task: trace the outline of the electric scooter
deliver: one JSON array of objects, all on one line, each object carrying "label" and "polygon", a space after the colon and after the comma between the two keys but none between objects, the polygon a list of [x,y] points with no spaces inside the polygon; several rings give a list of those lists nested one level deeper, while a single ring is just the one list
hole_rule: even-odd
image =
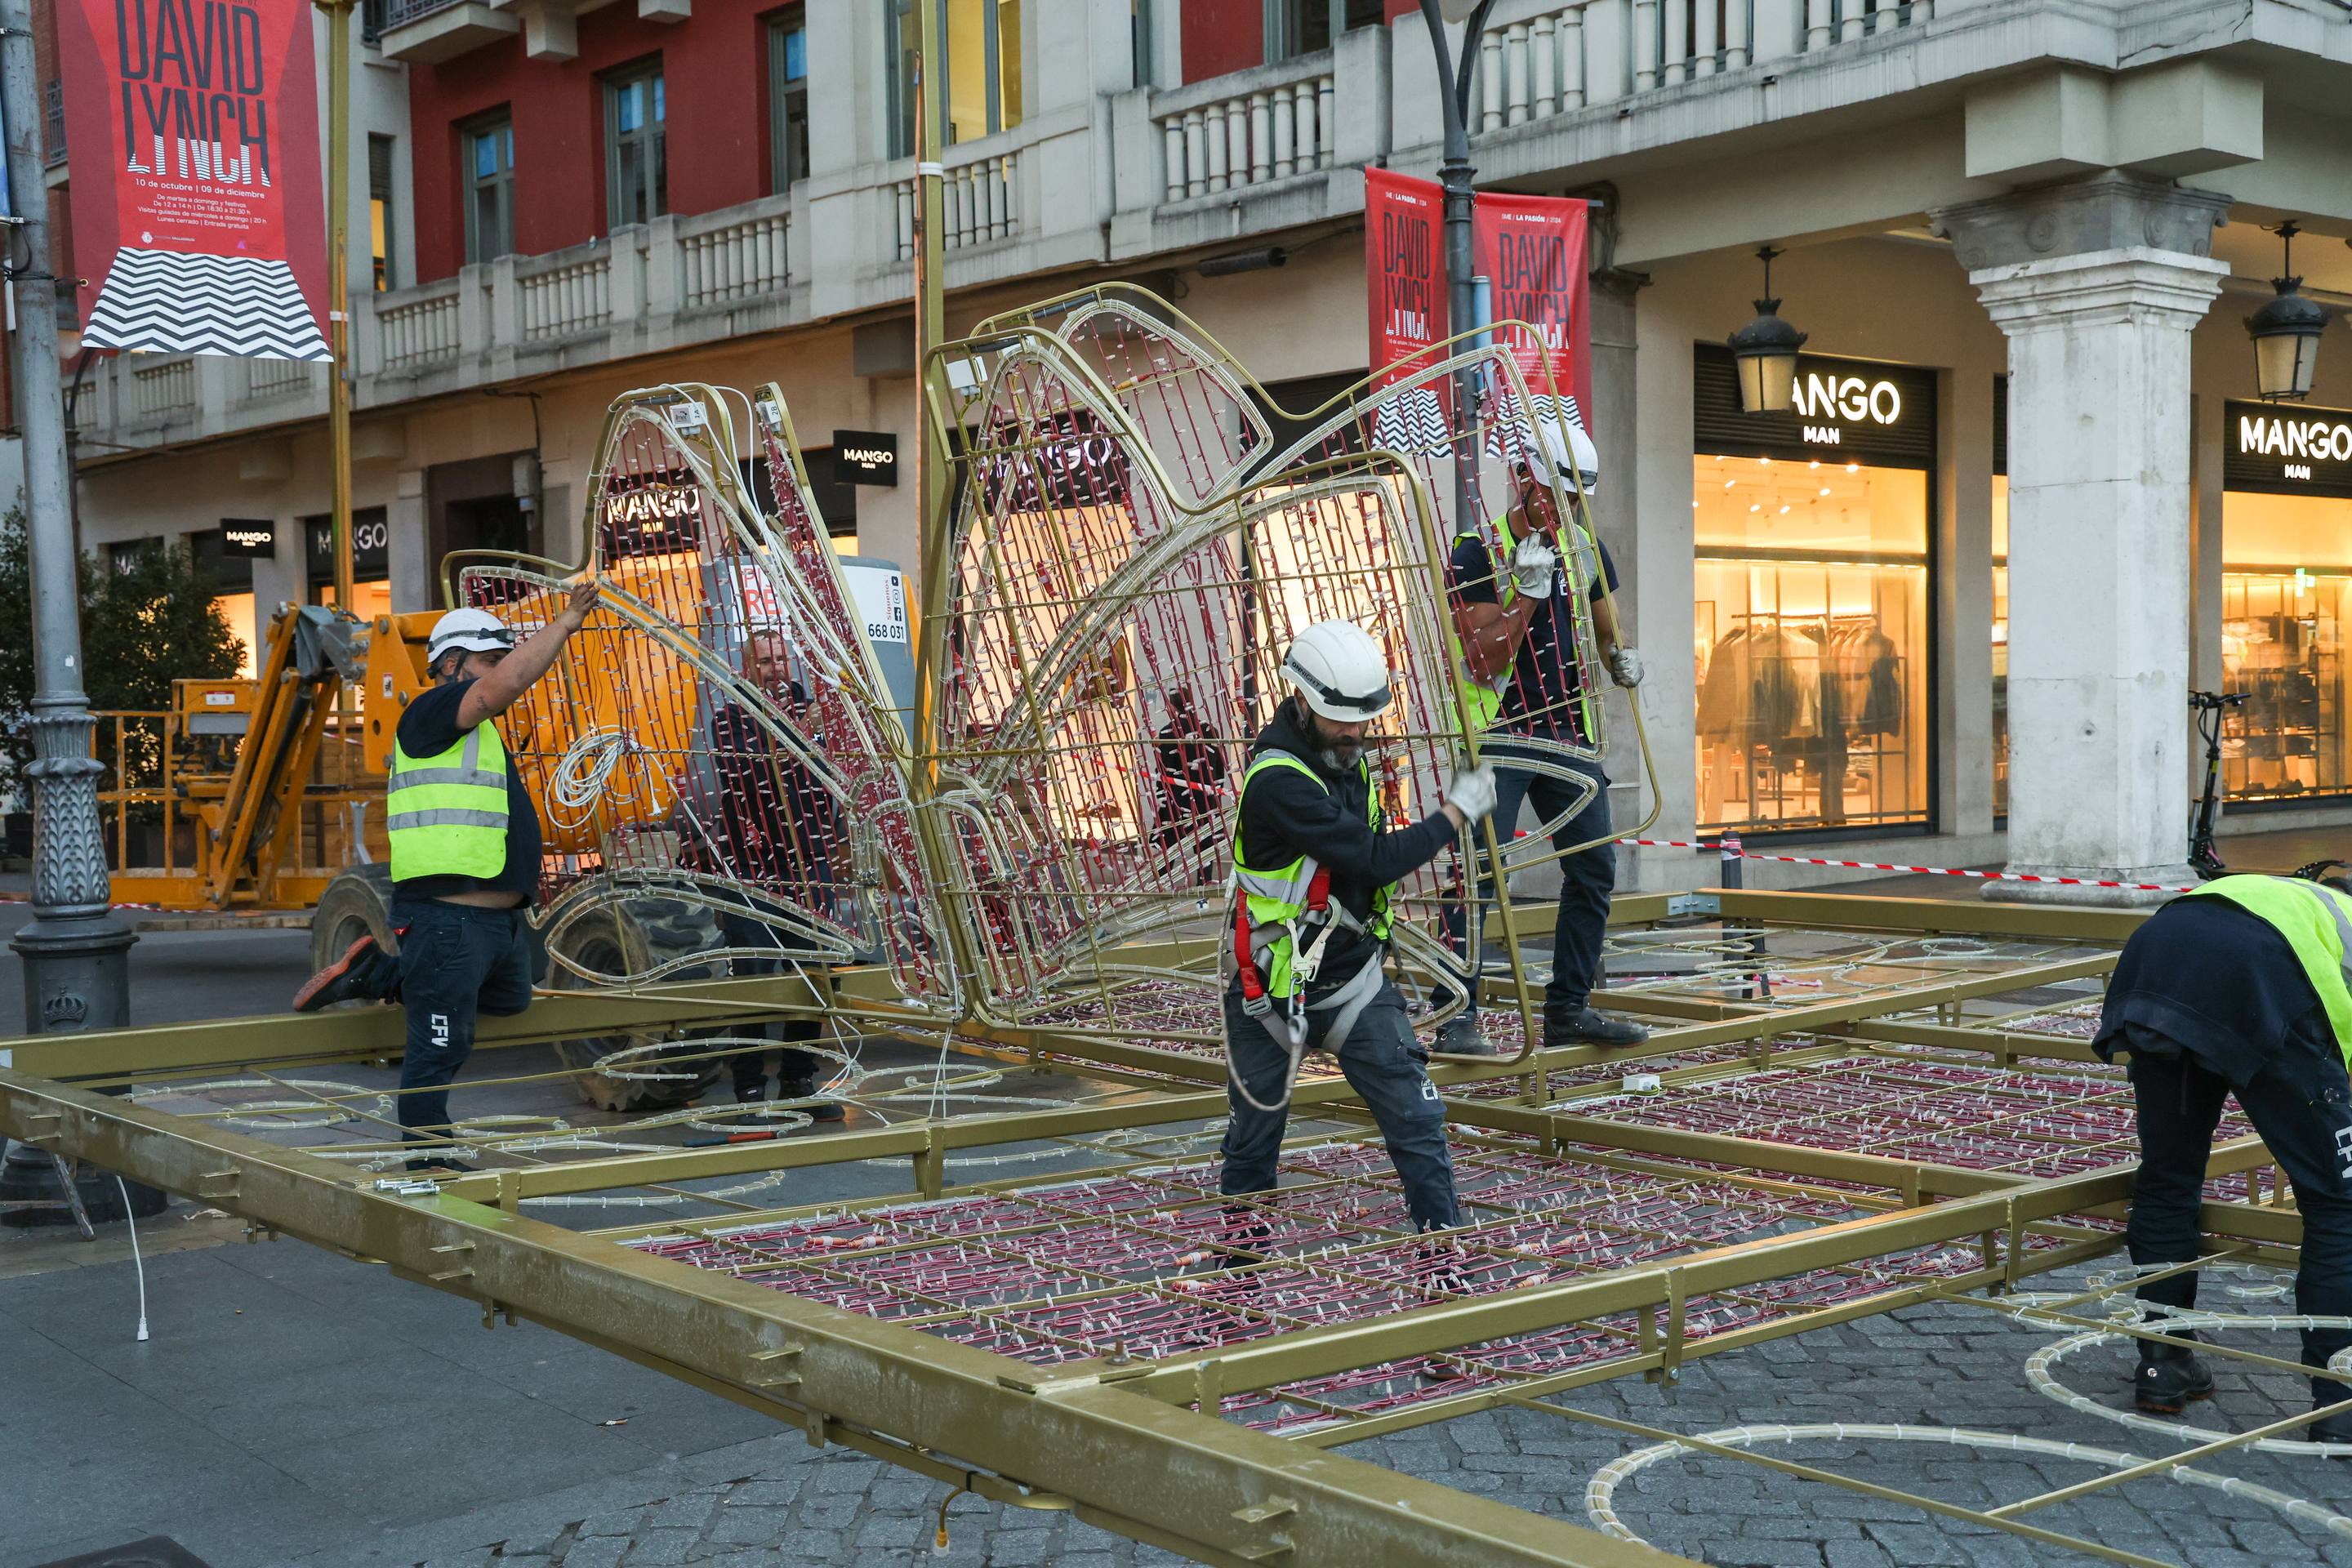
[{"label": "electric scooter", "polygon": [[2206,763],[2202,792],[2192,825],[2187,862],[2201,879],[2210,880],[2225,874],[2226,868],[2216,849],[2213,830],[2218,804],[2221,754],[2221,734],[2227,710],[2242,705],[2250,694],[2191,691],[2189,700],[2199,732],[2206,744]]}]

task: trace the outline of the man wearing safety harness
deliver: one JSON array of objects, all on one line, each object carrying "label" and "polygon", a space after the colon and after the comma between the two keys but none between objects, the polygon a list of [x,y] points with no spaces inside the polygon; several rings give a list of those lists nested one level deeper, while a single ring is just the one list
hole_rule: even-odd
[{"label": "man wearing safety harness", "polygon": [[1441,807],[1412,826],[1389,830],[1363,746],[1364,732],[1392,699],[1381,647],[1355,624],[1333,619],[1307,627],[1291,646],[1281,670],[1296,691],[1257,738],[1241,785],[1234,852],[1236,888],[1224,1006],[1231,1116],[1223,1142],[1221,1193],[1234,1196],[1274,1189],[1291,1086],[1305,1049],[1332,1050],[1348,1082],[1379,1123],[1417,1230],[1449,1227],[1459,1221],[1442,1104],[1423,1070],[1427,1052],[1416,1045],[1400,994],[1382,970],[1395,886],[1494,808],[1494,773],[1484,766],[1454,773]]},{"label": "man wearing safety harness", "polygon": [[[1553,774],[1511,764],[1532,755],[1520,742],[1598,734],[1590,709],[1599,695],[1581,690],[1573,594],[1581,586],[1569,569],[1559,493],[1589,492],[1598,481],[1598,454],[1581,427],[1548,416],[1537,420],[1534,443],[1513,462],[1514,507],[1496,521],[1494,544],[1471,529],[1456,541],[1450,565],[1465,662],[1472,679],[1473,718],[1492,731],[1480,754],[1496,763],[1499,790],[1494,832],[1502,846],[1510,844],[1524,802],[1549,822],[1573,807],[1573,786]],[[1563,762],[1591,783],[1594,795],[1551,834],[1555,848],[1592,846],[1559,860],[1561,885],[1554,927],[1552,974],[1546,987],[1540,1045],[1547,1049],[1586,1044],[1626,1047],[1646,1040],[1647,1030],[1588,1005],[1616,881],[1606,775],[1597,763]],[[1601,570],[1588,588],[1593,628],[1614,683],[1631,692],[1643,678],[1638,651],[1623,643],[1610,592],[1617,586],[1613,562],[1600,545]],[[1442,1031],[1438,1049],[1457,1054],[1496,1054],[1477,1029],[1480,941],[1465,937],[1469,922],[1458,907],[1446,915],[1448,944],[1463,953],[1471,988],[1467,1005]],[[1473,902],[1482,926],[1495,879],[1480,855]]]},{"label": "man wearing safety harness", "polygon": [[[531,951],[522,915],[539,888],[541,841],[537,808],[508,754],[495,721],[547,673],[567,639],[583,625],[600,594],[591,577],[572,586],[564,608],[523,642],[488,610],[459,608],[439,617],[427,640],[427,673],[435,684],[408,703],[399,718],[386,795],[394,893],[390,924],[400,939],[397,956],[385,955],[373,935],[364,936],[299,991],[292,1005],[304,1013],[357,998],[400,1001],[408,1012],[397,1118],[414,1143],[449,1125],[446,1089],[471,1054],[477,1012],[507,1016],[528,1009],[533,984]],[[469,1169],[453,1157],[439,1155],[410,1159],[410,1169]]]},{"label": "man wearing safety harness", "polygon": [[[2095,1046],[2104,1057],[2128,1050],[2143,1152],[2126,1234],[2134,1265],[2189,1264],[2200,1256],[2199,1211],[2217,1122],[2231,1092],[2292,1185],[2304,1226],[2295,1304],[2298,1316],[2341,1319],[2352,1313],[2352,993],[2347,983],[2352,937],[2352,893],[2325,861],[2287,877],[2237,875],[2221,878],[2163,907],[2127,941],[2111,979]],[[2202,1359],[2183,1348],[2142,1342],[2134,1395],[2138,1409],[2168,1415],[2213,1393],[2213,1380]],[[2197,1273],[2185,1270],[2141,1287],[2141,1300],[2186,1310],[2196,1301]],[[2331,1327],[2303,1331],[2303,1362],[2316,1368],[2352,1343],[2352,1330]],[[2302,1436],[2308,1440],[2352,1445],[2352,1412],[2313,1422]],[[2313,1378],[2315,1410],[2352,1397],[2340,1381]],[[2161,1313],[2144,1326],[2166,1332]]]}]

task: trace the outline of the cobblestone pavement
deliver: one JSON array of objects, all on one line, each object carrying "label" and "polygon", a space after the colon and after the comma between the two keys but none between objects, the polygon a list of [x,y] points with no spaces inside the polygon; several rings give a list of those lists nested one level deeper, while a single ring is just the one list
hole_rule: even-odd
[{"label": "cobblestone pavement", "polygon": [[[1110,1568],[1179,1561],[1056,1515],[993,1507],[966,1496],[950,1509],[950,1547],[934,1556],[933,1531],[945,1489],[846,1451],[803,1448],[750,1474],[425,1562],[429,1568],[604,1568],[935,1561],[949,1564]],[[2029,1389],[2022,1370],[2028,1353],[2053,1337],[1978,1307],[1931,1305],[1700,1361],[1672,1387],[1623,1379],[1570,1395],[1579,1407],[1677,1431],[1701,1432],[1748,1422],[1903,1422],[2015,1433],[2154,1456],[2168,1449],[2155,1436],[2066,1409]],[[1726,1568],[1965,1568],[2086,1562],[2080,1554],[1727,1459],[1685,1456],[1638,1472],[1615,1496],[1620,1517],[1652,1544]],[[2151,1478],[2036,1513],[2041,1525],[2190,1568],[2352,1568],[2352,1523],[2341,1538],[2243,1498]],[[1512,1409],[1352,1447],[1343,1452],[1529,1510],[1585,1523],[1584,1488],[1597,1468],[1642,1443],[1583,1423]],[[2100,1474],[2093,1464],[1926,1445],[1815,1442],[1769,1451],[1850,1476],[1983,1510]],[[2352,1463],[2255,1454],[2213,1461],[2210,1468],[2352,1513]],[[2289,1413],[2308,1399],[2298,1381],[2242,1373],[2217,1359],[2218,1399],[2197,1418],[2242,1426]],[[2104,1402],[2119,1402],[2128,1386],[2129,1352],[2098,1348],[2063,1363],[2074,1387]],[[2292,1340],[2247,1332],[2230,1338],[2243,1348],[2289,1352]]]}]

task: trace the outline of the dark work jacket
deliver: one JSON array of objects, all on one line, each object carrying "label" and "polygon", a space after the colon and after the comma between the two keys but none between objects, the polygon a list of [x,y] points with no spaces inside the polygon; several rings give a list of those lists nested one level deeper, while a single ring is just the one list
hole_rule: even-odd
[{"label": "dark work jacket", "polygon": [[2212,1073],[2243,1085],[2283,1051],[2315,1049],[2335,1058],[2339,1052],[2324,1007],[2286,938],[2264,920],[2221,897],[2179,898],[2159,910],[2128,939],[2109,984],[2095,1047],[2105,1057],[2122,1049],[2185,1051]]},{"label": "dark work jacket", "polygon": [[[1410,826],[1376,833],[1368,815],[1368,793],[1361,773],[1352,766],[1342,775],[1325,769],[1310,738],[1296,719],[1296,699],[1285,700],[1274,720],[1253,743],[1252,759],[1269,749],[1285,751],[1305,762],[1329,786],[1324,789],[1292,767],[1264,769],[1245,784],[1239,810],[1242,859],[1255,870],[1272,871],[1310,855],[1331,872],[1329,896],[1361,921],[1370,919],[1375,891],[1433,860],[1455,836],[1449,821],[1438,811]],[[1370,943],[1365,933],[1344,930],[1333,932],[1324,954],[1316,989],[1346,982],[1360,967]]]}]

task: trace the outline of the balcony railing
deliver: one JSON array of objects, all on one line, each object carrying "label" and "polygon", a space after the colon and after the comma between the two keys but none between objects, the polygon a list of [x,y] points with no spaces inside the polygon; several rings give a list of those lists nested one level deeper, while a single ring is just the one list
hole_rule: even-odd
[{"label": "balcony railing", "polygon": [[601,328],[612,321],[611,290],[612,246],[603,246],[592,257],[568,261],[569,251],[520,264],[515,270],[520,337],[527,342],[563,337]]},{"label": "balcony railing", "polygon": [[681,221],[679,239],[683,274],[682,304],[687,310],[698,310],[779,290],[790,283],[789,212],[776,212],[740,217],[730,212]]},{"label": "balcony railing", "polygon": [[[357,302],[363,381],[367,375],[415,376],[457,368],[462,380],[512,372],[493,361],[506,354],[562,353],[570,342],[599,333],[616,334],[611,353],[640,353],[678,338],[699,339],[726,333],[729,321],[709,321],[706,313],[730,311],[782,325],[793,271],[791,258],[793,196],[779,195],[691,217],[668,216],[558,252],[469,266],[457,278],[367,297]],[[698,312],[707,318],[678,328],[671,323]]]},{"label": "balcony railing", "polygon": [[[1008,238],[1019,232],[1019,153],[969,156],[962,163],[949,163],[944,172],[942,250],[952,251]],[[913,258],[916,181],[911,176],[897,183],[897,259]]]},{"label": "balcony railing", "polygon": [[1288,62],[1274,69],[1247,72],[1241,90],[1204,102],[1185,102],[1199,96],[1197,89],[1161,95],[1169,108],[1154,114],[1165,147],[1166,200],[1171,202],[1260,184],[1330,167],[1334,161],[1336,79],[1332,54],[1327,52]]},{"label": "balcony railing", "polygon": [[388,31],[460,4],[464,0],[384,0],[381,31]]},{"label": "balcony railing", "polygon": [[314,376],[320,368],[310,362],[273,359],[255,359],[247,362],[247,397],[256,402],[299,396],[308,396],[312,388]]},{"label": "balcony railing", "polygon": [[380,336],[381,363],[386,371],[405,372],[457,357],[460,341],[459,279],[450,279],[414,291],[397,302],[379,302],[374,313]]},{"label": "balcony railing", "polygon": [[136,368],[131,372],[128,416],[134,422],[162,419],[183,414],[193,414],[197,406],[197,382],[194,360],[184,358],[172,362]]}]

